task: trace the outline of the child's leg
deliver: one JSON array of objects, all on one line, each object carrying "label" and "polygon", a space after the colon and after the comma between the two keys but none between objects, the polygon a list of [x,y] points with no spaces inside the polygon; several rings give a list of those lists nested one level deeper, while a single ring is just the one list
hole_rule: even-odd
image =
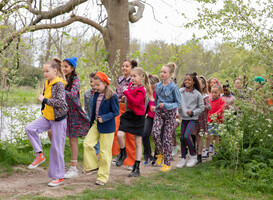
[{"label": "child's leg", "polygon": [[49,120],[48,120],[43,117],[42,117],[28,124],[25,129],[26,132],[29,140],[36,153],[41,152],[42,152],[42,148],[40,139],[39,134],[40,133],[46,131],[50,128],[50,124]]},{"label": "child's leg", "polygon": [[160,110],[158,111],[156,111],[154,121],[153,120],[152,136],[154,141],[157,154],[161,154],[163,153],[161,137],[161,131],[163,123],[163,120],[161,114],[162,111]]},{"label": "child's leg", "polygon": [[151,149],[150,140],[150,136],[152,129],[153,123],[153,119],[148,117],[145,120],[144,133],[144,137],[143,135],[142,139],[144,150],[144,160],[147,161],[151,158]]},{"label": "child's leg", "polygon": [[117,135],[117,139],[120,149],[126,148],[125,147],[125,141],[124,136],[125,138],[125,132],[121,131],[118,131]]},{"label": "child's leg", "polygon": [[64,151],[66,135],[67,121],[67,119],[64,119],[60,121],[50,121],[52,134],[52,140],[51,144],[50,153],[49,167],[48,176],[54,179],[60,179],[64,178],[65,169],[64,158]]},{"label": "child's leg", "polygon": [[203,139],[198,133],[196,136],[197,140],[198,154],[201,155],[202,154],[203,144]]},{"label": "child's leg", "polygon": [[219,143],[219,137],[220,136],[216,135],[214,136],[215,144],[216,145],[220,144]]},{"label": "child's leg", "polygon": [[134,136],[135,140],[136,151],[135,158],[136,161],[141,161],[142,151],[142,144],[141,140],[142,142],[142,137],[140,136]]},{"label": "child's leg", "polygon": [[[95,122],[92,126],[87,135],[85,139],[83,144],[84,150],[84,170],[87,171],[93,170],[98,168],[99,162],[98,164],[98,159],[97,159],[94,147],[98,141],[99,139],[99,133],[97,129],[97,123]],[[111,146],[112,148],[112,143]]]},{"label": "child's leg", "polygon": [[175,146],[173,147],[177,146],[176,137],[177,137],[176,133],[176,129],[179,125],[179,121],[178,123],[175,119],[175,124],[174,129],[172,133],[172,146]]},{"label": "child's leg", "polygon": [[182,119],[181,128],[181,135],[180,139],[181,145],[181,155],[182,159],[186,159],[186,142],[184,137],[187,125],[187,121],[183,120]]},{"label": "child's leg", "polygon": [[71,137],[73,138],[69,138],[69,142],[71,151],[71,166],[75,167],[77,166],[78,152],[78,138],[76,137]]},{"label": "child's leg", "polygon": [[[99,169],[97,175],[97,180],[99,180],[105,183],[107,182],[109,178],[110,170],[112,155],[112,146],[114,137],[114,133],[107,133],[105,134],[99,134],[100,136],[100,154],[99,165]],[[95,159],[97,160],[96,157]]]},{"label": "child's leg", "polygon": [[189,149],[190,155],[193,156],[194,156],[195,152],[194,147],[191,136],[192,132],[193,133],[195,126],[195,124],[193,120],[189,120],[187,124],[186,129],[184,133],[184,138],[185,142],[187,145]]},{"label": "child's leg", "polygon": [[135,151],[136,151],[134,135],[133,135],[129,133],[125,133],[125,144],[127,156],[127,158],[125,159],[123,164],[126,165],[130,165],[130,166],[134,165],[135,159]]},{"label": "child's leg", "polygon": [[164,145],[164,164],[168,166],[172,165],[171,164],[172,145],[172,136],[174,129],[174,125],[176,113],[175,110],[168,110],[167,113],[164,125],[165,126],[164,131],[163,139]]},{"label": "child's leg", "polygon": [[210,136],[208,133],[205,137],[205,148],[208,149],[209,149],[210,141]]}]

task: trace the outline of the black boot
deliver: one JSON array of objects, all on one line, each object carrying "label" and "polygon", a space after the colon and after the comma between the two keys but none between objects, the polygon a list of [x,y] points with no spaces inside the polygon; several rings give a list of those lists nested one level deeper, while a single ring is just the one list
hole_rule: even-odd
[{"label": "black boot", "polygon": [[116,162],[116,166],[120,166],[123,165],[124,160],[127,158],[126,148],[125,147],[122,149],[120,149],[120,155]]},{"label": "black boot", "polygon": [[200,154],[197,155],[197,160],[198,162],[196,163],[202,163],[202,155]]},{"label": "black boot", "polygon": [[129,177],[135,177],[140,176],[140,170],[139,169],[140,161],[135,161],[135,164],[134,164],[132,172],[129,174]]}]

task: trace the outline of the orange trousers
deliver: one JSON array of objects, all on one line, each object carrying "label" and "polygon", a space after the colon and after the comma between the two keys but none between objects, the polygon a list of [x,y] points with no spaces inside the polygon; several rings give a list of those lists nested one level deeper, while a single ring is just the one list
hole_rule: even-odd
[{"label": "orange trousers", "polygon": [[[126,133],[125,136],[125,145],[127,154],[127,158],[124,161],[124,165],[129,165],[133,166],[135,162],[135,144],[134,135],[130,134],[131,133]],[[119,128],[120,122],[120,117],[125,111],[125,104],[123,103],[119,103],[119,107],[120,111],[119,115],[115,118],[116,130],[114,134],[114,139],[112,149],[112,155],[114,156],[119,154],[120,152],[120,148],[117,139],[117,133]]]}]

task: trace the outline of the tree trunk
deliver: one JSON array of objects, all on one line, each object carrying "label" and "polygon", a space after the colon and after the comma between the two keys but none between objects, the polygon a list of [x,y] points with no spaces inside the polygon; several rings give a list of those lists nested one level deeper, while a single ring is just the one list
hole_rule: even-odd
[{"label": "tree trunk", "polygon": [[120,67],[123,61],[126,57],[129,52],[129,39],[130,41],[129,32],[129,25],[128,4],[128,0],[106,0],[102,1],[107,11],[108,15],[108,19],[106,29],[107,27],[107,34],[105,34],[103,38],[105,43],[106,51],[109,53],[108,62],[112,75],[116,78],[120,73]]}]

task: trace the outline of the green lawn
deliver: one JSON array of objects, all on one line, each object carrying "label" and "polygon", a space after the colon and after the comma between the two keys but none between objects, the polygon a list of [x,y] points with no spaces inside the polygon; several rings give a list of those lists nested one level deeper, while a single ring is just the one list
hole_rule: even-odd
[{"label": "green lawn", "polygon": [[30,89],[26,89],[14,88],[16,89],[11,89],[8,93],[8,95],[6,91],[0,90],[0,98],[4,100],[5,102],[5,99],[8,99],[9,106],[13,106],[22,103],[26,104],[31,104],[38,103],[37,96],[38,94],[36,89],[28,88]]},{"label": "green lawn", "polygon": [[193,168],[175,169],[168,173],[162,173],[162,172],[150,177],[141,177],[140,180],[136,180],[133,185],[127,185],[123,183],[104,186],[92,191],[88,190],[84,191],[82,195],[76,196],[68,196],[64,199],[118,199],[122,200],[133,199],[150,199],[148,200],[157,199],[196,199],[200,200],[217,199],[222,200],[243,199],[241,200],[250,199],[271,199],[273,198],[272,194],[260,192],[253,188],[244,186],[240,187],[237,181],[231,175],[222,173],[218,170],[211,168],[211,163],[205,163],[201,165]]}]

